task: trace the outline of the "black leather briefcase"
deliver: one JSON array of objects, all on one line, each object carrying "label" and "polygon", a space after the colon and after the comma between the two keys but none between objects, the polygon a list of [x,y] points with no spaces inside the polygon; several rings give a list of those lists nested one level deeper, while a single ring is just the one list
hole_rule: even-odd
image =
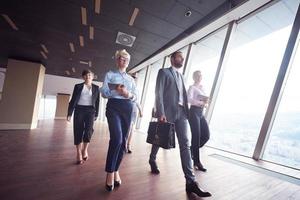
[{"label": "black leather briefcase", "polygon": [[147,143],[148,143],[156,145],[165,149],[175,148],[175,128],[174,123],[165,122],[150,122],[149,124],[147,140],[146,139]]}]

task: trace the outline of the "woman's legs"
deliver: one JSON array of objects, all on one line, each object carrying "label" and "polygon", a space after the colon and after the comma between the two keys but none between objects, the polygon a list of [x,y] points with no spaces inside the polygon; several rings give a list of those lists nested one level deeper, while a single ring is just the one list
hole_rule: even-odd
[{"label": "woman's legs", "polygon": [[131,139],[132,139],[134,123],[132,121],[129,128],[128,140],[127,138],[126,148],[126,152],[128,153],[132,153],[131,148]]},{"label": "woman's legs", "polygon": [[83,163],[82,152],[82,146],[83,146],[81,142],[80,144],[76,145],[77,159],[77,164],[82,164]]}]

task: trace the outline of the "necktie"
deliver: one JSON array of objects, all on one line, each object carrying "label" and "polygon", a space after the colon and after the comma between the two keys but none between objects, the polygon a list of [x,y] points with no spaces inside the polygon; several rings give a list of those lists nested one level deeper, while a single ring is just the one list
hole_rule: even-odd
[{"label": "necktie", "polygon": [[183,90],[182,81],[180,75],[178,71],[175,71],[176,77],[177,81],[176,79],[177,83],[179,92],[179,104],[182,105],[183,105]]}]

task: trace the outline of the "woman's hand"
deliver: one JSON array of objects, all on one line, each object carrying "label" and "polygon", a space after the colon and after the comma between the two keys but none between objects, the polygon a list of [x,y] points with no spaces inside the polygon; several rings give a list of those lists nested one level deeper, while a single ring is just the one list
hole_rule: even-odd
[{"label": "woman's hand", "polygon": [[116,91],[122,96],[126,98],[129,98],[130,94],[128,90],[127,90],[125,86],[120,84],[120,86],[119,84],[116,88]]}]

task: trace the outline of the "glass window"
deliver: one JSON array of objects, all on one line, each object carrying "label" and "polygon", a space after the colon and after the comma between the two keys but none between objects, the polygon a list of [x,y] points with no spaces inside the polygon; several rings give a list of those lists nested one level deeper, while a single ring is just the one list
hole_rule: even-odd
[{"label": "glass window", "polygon": [[155,100],[155,90],[156,80],[159,69],[161,69],[163,64],[163,59],[160,60],[149,66],[151,68],[149,69],[150,73],[148,79],[150,80],[147,80],[148,84],[147,88],[144,88],[146,93],[143,107],[143,116],[141,120],[141,124],[140,127],[141,131],[142,131],[146,133],[147,132],[149,123],[152,117],[152,110],[154,106]]},{"label": "glass window", "polygon": [[262,11],[240,22],[237,26],[235,38],[226,66],[222,82],[210,124],[211,132],[211,138],[208,144],[215,147],[248,156],[252,156],[258,136],[274,85],[279,68],[287,42],[295,15],[290,8],[292,1],[282,1],[276,3]]},{"label": "glass window", "polygon": [[193,46],[192,51],[190,58],[191,60],[190,67],[186,69],[187,85],[186,83],[187,88],[194,83],[193,78],[193,74],[195,70],[200,70],[202,74],[202,84],[208,96],[211,90],[218,64],[220,57],[221,52],[225,38],[226,34],[227,28],[224,28],[204,38],[198,42]]},{"label": "glass window", "polygon": [[137,72],[136,84],[138,92],[138,102],[140,103],[141,101],[143,89],[145,80],[146,70],[147,68],[146,67],[141,70]]},{"label": "glass window", "polygon": [[300,57],[299,40],[298,42],[298,49],[294,57],[295,58],[290,70],[288,78],[279,107],[277,113],[270,135],[263,157],[263,159],[278,163],[292,167],[300,169],[300,102],[300,93],[298,92],[300,83]]},{"label": "glass window", "polygon": [[56,96],[50,95],[44,95],[40,100],[38,119],[53,119],[55,118],[56,106]]}]

